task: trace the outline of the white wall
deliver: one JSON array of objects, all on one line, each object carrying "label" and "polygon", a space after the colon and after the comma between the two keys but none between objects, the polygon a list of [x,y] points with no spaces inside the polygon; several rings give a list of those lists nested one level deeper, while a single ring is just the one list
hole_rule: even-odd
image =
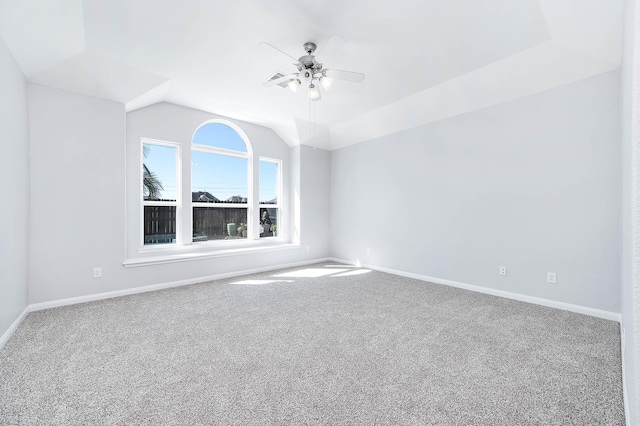
[{"label": "white wall", "polygon": [[303,230],[301,242],[304,248],[308,246],[311,253],[316,253],[320,256],[329,254],[331,237],[330,228],[330,181],[329,177],[330,165],[330,151],[303,145],[299,147],[301,159],[301,192],[302,196],[301,213],[301,226]]},{"label": "white wall", "polygon": [[4,42],[0,39],[0,179],[2,185],[2,207],[0,211],[0,283],[0,336],[1,338],[28,305],[28,262],[29,240],[29,138],[27,96],[27,82]]},{"label": "white wall", "polygon": [[[198,123],[217,116],[169,104],[160,104],[139,110],[126,115],[122,104],[37,85],[29,85],[32,150],[32,210],[30,303],[37,303],[158,284],[196,280],[205,277],[307,261],[328,256],[328,240],[315,241],[315,236],[303,226],[300,230],[301,240],[313,248],[308,252],[302,247],[285,250],[128,268],[123,266],[127,250],[126,228],[127,220],[139,220],[136,214],[131,214],[130,204],[139,201],[127,198],[126,174],[132,172],[127,163],[136,169],[138,158],[130,158],[133,153],[131,143],[139,144],[139,134],[152,138],[183,141],[187,134],[189,141],[195,127],[184,130],[182,124]],[[300,172],[300,182],[317,181],[316,185],[328,187],[326,177],[328,165],[319,150],[319,162],[311,155],[304,156],[299,163],[312,163]],[[275,133],[262,127],[235,122],[243,128],[259,153],[261,144],[275,143]],[[328,229],[328,212],[319,211],[310,221],[322,223]],[[103,267],[103,278],[93,279],[92,273],[94,267]],[[290,149],[278,138],[283,155],[289,155]],[[301,211],[311,199],[301,193]],[[292,186],[287,192],[295,192]]]},{"label": "white wall", "polygon": [[[124,153],[125,119],[123,104],[92,97],[80,95],[35,84],[29,84],[29,100],[31,143],[32,198],[31,233],[30,302],[33,303],[109,290],[112,285],[109,275],[120,269],[124,253]],[[108,276],[102,280],[92,279],[93,266],[102,266]]]},{"label": "white wall", "polygon": [[318,258],[329,256],[330,244],[331,237],[329,216],[330,210],[330,182],[329,178],[330,164],[330,152],[325,150],[304,145],[299,145],[291,148],[292,179],[291,198],[294,220],[292,232],[292,241],[299,243],[304,250],[308,249],[313,258]]},{"label": "white wall", "polygon": [[[614,312],[620,312],[619,284],[620,278],[620,136],[619,73],[612,72],[573,84],[332,152],[331,175],[331,252],[333,256],[370,265],[512,292]],[[546,283],[546,272],[557,272],[558,285]],[[498,267],[508,266],[508,277],[498,276]]]},{"label": "white wall", "polygon": [[621,327],[625,335],[625,348],[622,354],[624,366],[624,374],[627,414],[631,425],[640,424],[640,221],[640,86],[640,71],[639,36],[640,14],[635,0],[627,0],[625,15],[625,30],[623,52],[622,83],[622,193],[621,310],[622,318]]}]

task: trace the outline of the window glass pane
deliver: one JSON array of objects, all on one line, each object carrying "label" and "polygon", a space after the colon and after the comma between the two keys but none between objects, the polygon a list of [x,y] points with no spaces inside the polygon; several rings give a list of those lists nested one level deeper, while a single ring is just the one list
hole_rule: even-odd
[{"label": "window glass pane", "polygon": [[162,244],[175,243],[176,233],[176,206],[144,206],[144,245],[155,244]]},{"label": "window glass pane", "polygon": [[247,152],[247,148],[244,141],[236,131],[230,127],[226,125],[218,123],[210,123],[202,126],[195,132],[192,143],[197,144],[243,152]]},{"label": "window glass pane", "polygon": [[198,242],[212,240],[222,240],[243,239],[247,238],[247,208],[202,207],[193,207],[193,241]]},{"label": "window glass pane", "polygon": [[176,201],[177,182],[176,159],[176,148],[148,143],[143,143],[143,196],[145,200],[153,200]]},{"label": "window glass pane", "polygon": [[247,171],[248,163],[247,159],[207,153],[192,150],[192,200],[203,202],[247,203],[248,186]]},{"label": "window glass pane", "polygon": [[276,236],[278,235],[278,208],[260,208],[260,228],[259,230],[261,238],[265,237]]},{"label": "window glass pane", "polygon": [[267,161],[260,161],[259,164],[260,169],[259,184],[259,200],[261,204],[277,204],[278,178],[278,163]]}]

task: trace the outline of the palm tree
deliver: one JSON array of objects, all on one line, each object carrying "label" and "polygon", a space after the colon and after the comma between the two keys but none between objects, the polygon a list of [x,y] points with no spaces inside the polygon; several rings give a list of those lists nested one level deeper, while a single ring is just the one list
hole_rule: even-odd
[{"label": "palm tree", "polygon": [[[147,166],[143,162],[143,194],[145,199],[150,199],[154,200],[159,199],[161,195],[161,191],[164,189],[159,179],[156,174],[150,171]],[[148,145],[143,145],[143,157],[146,158],[148,154],[150,149]]]}]

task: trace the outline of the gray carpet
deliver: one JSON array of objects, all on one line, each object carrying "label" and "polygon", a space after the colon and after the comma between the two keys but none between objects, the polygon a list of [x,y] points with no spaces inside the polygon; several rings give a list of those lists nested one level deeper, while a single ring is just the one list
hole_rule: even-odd
[{"label": "gray carpet", "polygon": [[[261,425],[267,424],[532,425],[624,425],[618,326],[615,322],[376,272],[343,274],[350,269],[320,264],[30,313],[0,354],[0,424],[7,425],[63,424],[67,425],[182,424]],[[297,276],[329,274],[322,277]]]}]

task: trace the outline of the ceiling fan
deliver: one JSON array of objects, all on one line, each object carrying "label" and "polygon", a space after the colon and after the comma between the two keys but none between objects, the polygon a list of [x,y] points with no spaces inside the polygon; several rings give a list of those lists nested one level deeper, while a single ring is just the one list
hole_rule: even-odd
[{"label": "ceiling fan", "polygon": [[284,87],[288,87],[295,93],[301,85],[308,87],[308,97],[312,100],[320,100],[321,96],[316,83],[319,83],[326,92],[331,88],[334,78],[349,81],[361,83],[365,78],[365,74],[361,73],[341,70],[327,69],[323,67],[323,64],[316,59],[317,55],[326,60],[334,53],[340,49],[345,43],[344,39],[337,35],[335,35],[315,54],[317,47],[315,43],[311,42],[304,43],[303,47],[306,54],[297,59],[274,46],[268,43],[261,43],[261,46],[277,52],[294,61],[293,65],[297,67],[298,71],[290,74],[285,75],[279,71],[270,77],[271,78],[262,84],[266,87],[277,85]]}]

